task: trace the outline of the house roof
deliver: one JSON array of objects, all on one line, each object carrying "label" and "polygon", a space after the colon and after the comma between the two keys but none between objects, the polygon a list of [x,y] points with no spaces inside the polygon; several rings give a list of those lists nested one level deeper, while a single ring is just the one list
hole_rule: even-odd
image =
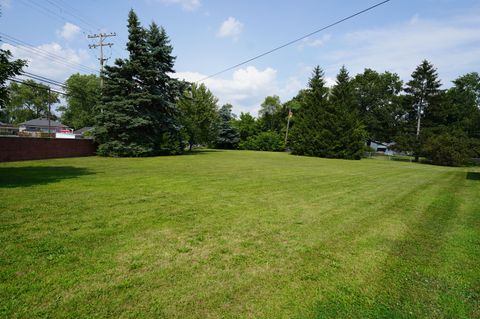
[{"label": "house roof", "polygon": [[0,127],[14,128],[18,128],[17,127],[15,124],[11,124],[0,122]]},{"label": "house roof", "polygon": [[86,132],[88,132],[94,129],[92,128],[94,127],[84,127],[82,128],[81,128],[77,130],[74,131],[74,134],[82,134]]},{"label": "house roof", "polygon": [[52,120],[50,120],[50,126],[47,118],[38,118],[36,119],[30,120],[22,123],[19,125],[26,126],[46,127],[68,127],[63,124],[59,122]]}]

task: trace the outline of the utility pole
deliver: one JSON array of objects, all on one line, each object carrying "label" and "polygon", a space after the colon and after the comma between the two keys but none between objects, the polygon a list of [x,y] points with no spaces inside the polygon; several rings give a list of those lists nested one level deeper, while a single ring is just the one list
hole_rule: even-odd
[{"label": "utility pole", "polygon": [[285,138],[285,146],[286,148],[288,138],[289,126],[290,120],[293,115],[292,110],[291,112],[291,108],[289,108],[289,111],[287,120],[287,124]]},{"label": "utility pole", "polygon": [[88,38],[99,38],[99,42],[96,44],[89,45],[89,49],[94,49],[98,47],[100,48],[100,59],[99,57],[100,65],[100,72],[101,70],[100,78],[100,82],[102,88],[103,86],[103,80],[104,62],[108,60],[108,58],[104,58],[103,51],[103,47],[105,46],[112,47],[114,43],[104,43],[104,40],[109,37],[113,37],[116,36],[116,33],[100,33],[98,34],[88,35]]},{"label": "utility pole", "polygon": [[[419,138],[420,137],[421,121],[422,110],[424,106],[424,99],[422,95],[421,98],[418,104],[417,105],[417,125],[416,138],[417,148],[418,148]],[[415,162],[419,162],[419,158],[418,149],[415,152]]]},{"label": "utility pole", "polygon": [[48,124],[48,136],[49,138],[53,137],[51,135],[51,89],[49,85],[48,90]]},{"label": "utility pole", "polygon": [[423,104],[423,96],[420,101],[417,105],[417,126],[416,137],[418,140],[420,133],[421,123],[421,119]]}]

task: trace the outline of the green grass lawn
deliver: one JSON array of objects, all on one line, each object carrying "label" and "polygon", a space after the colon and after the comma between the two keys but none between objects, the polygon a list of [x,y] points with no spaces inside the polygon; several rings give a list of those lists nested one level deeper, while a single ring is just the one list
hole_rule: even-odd
[{"label": "green grass lawn", "polygon": [[282,153],[235,151],[212,151],[183,156],[135,159],[101,158],[97,157],[6,163],[0,165],[0,316],[7,318],[328,318],[480,318],[480,174],[478,168],[450,168],[404,162],[374,160],[348,161],[298,157]]}]

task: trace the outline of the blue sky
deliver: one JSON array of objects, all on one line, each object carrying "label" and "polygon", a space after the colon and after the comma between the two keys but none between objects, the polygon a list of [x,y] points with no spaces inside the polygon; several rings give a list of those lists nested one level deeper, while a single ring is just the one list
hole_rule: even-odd
[{"label": "blue sky", "polygon": [[[275,1],[233,0],[229,1],[209,0],[153,0],[105,1],[85,0],[79,1],[57,0],[0,0],[2,12],[0,19],[0,32],[25,42],[35,47],[62,57],[69,63],[79,63],[94,69],[98,69],[98,51],[88,49],[87,34],[101,31],[117,33],[117,37],[108,39],[115,43],[113,51],[105,50],[112,59],[125,56],[126,19],[129,9],[133,8],[146,26],[153,20],[165,27],[174,47],[177,76],[188,80],[195,81],[310,32],[380,1],[362,0]],[[217,95],[221,103],[233,103],[235,112],[249,111],[255,114],[265,96],[276,94],[285,102],[305,86],[314,65],[320,65],[325,71],[328,83],[332,84],[339,68],[344,64],[353,76],[367,68],[398,73],[405,81],[424,57],[437,67],[444,85],[448,87],[453,79],[468,72],[480,71],[480,4],[479,0],[392,0],[391,2],[308,39],[226,73],[205,81],[206,85]],[[10,49],[16,56],[30,60],[29,72],[64,81],[70,74],[80,71],[74,67],[50,59],[3,38],[2,47]]]}]

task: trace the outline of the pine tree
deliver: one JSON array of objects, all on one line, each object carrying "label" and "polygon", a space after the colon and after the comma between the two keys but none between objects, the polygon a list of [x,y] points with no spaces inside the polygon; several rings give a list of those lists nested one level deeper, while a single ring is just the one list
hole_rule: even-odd
[{"label": "pine tree", "polygon": [[219,122],[218,135],[216,145],[217,148],[224,149],[236,149],[240,140],[239,133],[237,129],[231,124],[234,119],[234,115],[232,113],[232,105],[226,104],[220,108],[219,113]]},{"label": "pine tree", "polygon": [[343,66],[338,75],[336,84],[332,90],[330,100],[323,76],[323,72],[318,66],[313,70],[313,75],[309,82],[309,88],[305,91],[294,127],[291,134],[290,144],[293,154],[333,158],[360,159],[364,148],[366,133],[358,115],[352,82],[346,70]]},{"label": "pine tree", "polygon": [[127,48],[129,55],[128,59],[117,59],[114,66],[107,66],[103,75],[105,79],[100,113],[97,119],[95,134],[96,139],[99,143],[98,154],[110,156],[148,156],[162,154],[175,154],[181,152],[183,148],[178,121],[178,113],[175,106],[175,100],[179,95],[181,84],[168,76],[167,72],[173,72],[174,59],[171,55],[172,48],[168,43],[168,36],[154,24],[147,31],[141,26],[136,14],[131,9],[128,19],[128,30],[129,34]]},{"label": "pine tree", "polygon": [[410,146],[414,152],[415,156],[415,161],[418,161],[422,146],[422,139],[421,135],[422,119],[427,118],[427,127],[434,125],[435,112],[441,102],[442,91],[440,90],[441,84],[437,71],[430,62],[424,60],[415,70],[412,74],[412,78],[407,84],[405,91],[408,96],[407,100],[412,106],[412,110],[415,114],[415,117],[411,114],[410,118],[415,118],[416,122],[415,139],[411,136],[405,140],[410,140]]},{"label": "pine tree", "polygon": [[145,82],[151,95],[152,102],[149,111],[154,121],[153,130],[152,134],[157,138],[155,142],[157,153],[164,154],[175,154],[183,151],[183,143],[181,131],[181,114],[177,107],[176,103],[188,85],[168,75],[175,72],[173,68],[174,64],[176,58],[172,55],[173,48],[164,28],[159,28],[154,21],[150,26],[147,39],[148,61],[144,66],[147,72]]},{"label": "pine tree", "polygon": [[327,129],[330,129],[335,137],[331,142],[328,155],[331,157],[349,159],[360,159],[362,155],[367,134],[361,121],[358,112],[352,82],[344,65],[337,76],[336,83],[332,90],[330,99],[328,104],[326,117],[330,119]]},{"label": "pine tree", "polygon": [[323,72],[318,65],[314,70],[308,85],[308,89],[304,91],[300,109],[295,120],[295,125],[290,133],[289,144],[293,154],[299,155],[316,156],[324,157],[328,155],[327,151],[332,139],[335,138],[327,128],[325,124],[325,116],[327,104],[328,93],[328,89],[323,78]]}]

